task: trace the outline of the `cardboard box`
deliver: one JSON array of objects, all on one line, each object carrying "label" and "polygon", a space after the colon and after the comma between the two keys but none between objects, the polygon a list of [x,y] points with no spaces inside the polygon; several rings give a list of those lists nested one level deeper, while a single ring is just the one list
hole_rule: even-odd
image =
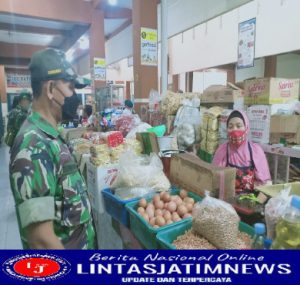
[{"label": "cardboard box", "polygon": [[[235,186],[236,168],[230,168],[216,167],[211,164],[207,163],[203,161],[197,157],[189,154],[182,154],[171,157],[170,179],[171,183],[204,197],[205,190],[211,191],[211,196],[223,198],[224,200],[228,200],[234,197],[235,193]],[[224,189],[224,191],[219,191],[220,187]]]},{"label": "cardboard box", "polygon": [[265,105],[276,104],[287,103],[294,100],[298,100],[299,96],[299,79],[293,79],[271,78],[259,78],[261,79],[247,80],[245,82],[245,105],[261,104]]},{"label": "cardboard box", "polygon": [[298,115],[276,115],[271,117],[271,121],[270,132],[271,132],[270,141],[272,143],[280,143],[280,139],[283,138],[285,139],[287,143],[291,143],[300,144],[300,116]]},{"label": "cardboard box", "polygon": [[266,105],[255,105],[253,106],[252,106],[247,109],[247,113],[249,120],[250,127],[249,136],[250,140],[258,143],[265,144],[269,143],[270,135],[270,122],[271,118],[270,113],[270,106]]},{"label": "cardboard box", "polygon": [[98,167],[89,162],[87,164],[87,180],[88,192],[92,208],[96,210],[101,214],[104,213],[104,205],[101,191],[106,188],[111,187],[117,176],[118,170],[117,165],[113,164],[106,166],[100,166]]},{"label": "cardboard box", "polygon": [[239,98],[243,98],[244,96],[244,91],[234,85],[229,83],[229,86],[217,85],[212,85],[207,88],[206,88],[201,96],[201,103],[233,103]]}]

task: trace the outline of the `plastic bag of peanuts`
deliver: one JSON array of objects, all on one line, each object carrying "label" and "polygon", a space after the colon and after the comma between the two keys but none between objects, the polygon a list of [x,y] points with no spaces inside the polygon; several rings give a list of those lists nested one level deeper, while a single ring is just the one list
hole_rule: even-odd
[{"label": "plastic bag of peanuts", "polygon": [[223,201],[209,196],[209,192],[207,190],[205,193],[205,197],[202,201],[197,203],[194,207],[192,215],[193,217],[193,222],[192,227],[194,231],[205,238],[216,247],[219,249],[232,249],[236,248],[239,230],[239,225],[240,219],[235,210],[231,205]]}]

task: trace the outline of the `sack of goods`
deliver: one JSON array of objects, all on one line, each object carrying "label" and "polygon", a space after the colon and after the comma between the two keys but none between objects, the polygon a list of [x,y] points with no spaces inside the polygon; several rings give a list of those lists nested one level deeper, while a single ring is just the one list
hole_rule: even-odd
[{"label": "sack of goods", "polygon": [[216,247],[220,249],[232,249],[237,248],[237,246],[239,235],[239,225],[240,219],[233,207],[229,204],[221,200],[211,197],[207,193],[204,199],[196,204],[193,211],[193,223],[192,227],[195,232],[199,235],[205,238]]},{"label": "sack of goods", "polygon": [[147,187],[152,188],[158,191],[167,191],[171,186],[170,182],[165,175],[163,171],[163,166],[161,161],[159,157],[154,153],[149,156],[138,156],[132,152],[128,151],[121,155],[118,168],[118,175],[115,181],[112,186],[113,188],[126,187]]}]

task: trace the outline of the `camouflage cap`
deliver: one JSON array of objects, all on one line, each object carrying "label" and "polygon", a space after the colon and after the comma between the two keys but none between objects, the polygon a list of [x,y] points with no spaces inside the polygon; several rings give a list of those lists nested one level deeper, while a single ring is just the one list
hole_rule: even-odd
[{"label": "camouflage cap", "polygon": [[84,82],[84,79],[77,75],[71,64],[67,60],[64,52],[60,50],[51,48],[48,48],[34,53],[32,57],[30,62],[29,67],[31,74],[32,81],[37,81],[58,80],[60,79],[74,82],[76,88],[83,88],[88,84]]},{"label": "camouflage cap", "polygon": [[32,100],[30,91],[26,90],[21,90],[21,91],[18,97],[18,98],[20,102],[23,98],[24,99],[31,101]]}]

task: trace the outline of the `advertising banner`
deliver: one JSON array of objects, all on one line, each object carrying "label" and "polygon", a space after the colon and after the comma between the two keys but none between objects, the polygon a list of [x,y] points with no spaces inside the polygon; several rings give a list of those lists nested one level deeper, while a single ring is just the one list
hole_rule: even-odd
[{"label": "advertising banner", "polygon": [[141,28],[141,65],[156,66],[157,66],[158,62],[158,53],[157,34],[157,30],[155,29]]},{"label": "advertising banner", "polygon": [[170,250],[159,251],[149,250],[125,250],[111,251],[107,250],[97,251],[52,251],[48,250],[38,251],[17,251],[8,250],[1,251],[0,260],[1,269],[0,274],[0,283],[5,285],[16,284],[84,284],[88,285],[125,284],[215,284],[227,284],[248,285],[259,284],[266,285],[299,284],[300,276],[299,263],[300,251],[295,251],[257,250],[208,250],[202,251],[192,250],[178,251]]},{"label": "advertising banner", "polygon": [[237,68],[245,68],[254,66],[255,50],[255,36],[256,22],[256,18],[254,18],[247,21],[240,23],[239,22],[238,43],[238,55]]}]

